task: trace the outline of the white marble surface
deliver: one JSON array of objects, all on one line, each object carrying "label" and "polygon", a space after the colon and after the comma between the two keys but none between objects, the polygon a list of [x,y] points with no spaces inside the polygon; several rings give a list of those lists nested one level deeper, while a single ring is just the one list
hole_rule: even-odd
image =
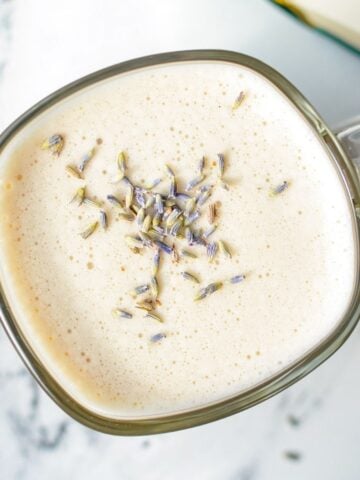
[{"label": "white marble surface", "polygon": [[[315,372],[285,392],[257,407],[219,422],[187,431],[144,438],[116,438],[93,432],[69,419],[38,387],[24,368],[4,333],[0,330],[0,480],[82,479],[98,480],[99,476],[108,479],[182,480],[188,478],[202,480],[243,480],[302,479],[357,480],[360,476],[360,408],[360,331],[359,327],[343,348]],[[312,31],[269,3],[261,0],[105,0],[101,1],[47,0],[0,0],[0,128],[4,127],[21,112],[52,90],[88,72],[125,59],[166,50],[198,48],[222,48],[240,51],[259,57],[281,71],[304,93],[330,124],[335,124],[360,112],[360,57],[335,42]],[[299,455],[299,460],[287,459],[286,451]],[[289,421],[291,414],[299,424]]]}]

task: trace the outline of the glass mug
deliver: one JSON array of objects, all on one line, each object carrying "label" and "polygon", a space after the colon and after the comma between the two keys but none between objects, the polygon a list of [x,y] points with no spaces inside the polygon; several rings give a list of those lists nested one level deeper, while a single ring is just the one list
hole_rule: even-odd
[{"label": "glass mug", "polygon": [[360,175],[360,119],[350,122],[334,134],[326,125],[306,99],[283,77],[276,71],[254,58],[233,52],[214,50],[199,50],[158,54],[124,62],[93,73],[64,87],[42,100],[12,123],[0,136],[0,154],[9,145],[22,129],[26,128],[37,116],[67,97],[102,80],[127,72],[166,63],[208,61],[233,63],[248,67],[266,78],[282,92],[302,115],[304,119],[316,134],[339,173],[339,181],[343,182],[353,214],[353,226],[356,245],[356,276],[353,297],[344,316],[323,341],[306,354],[276,374],[256,386],[216,402],[182,411],[154,416],[114,418],[106,417],[94,412],[77,402],[55,379],[40,360],[14,316],[0,284],[0,317],[5,330],[18,353],[29,370],[43,389],[61,408],[76,420],[93,429],[111,434],[126,435],[138,435],[159,433],[192,427],[229,416],[259,403],[282,391],[309,373],[335,352],[344,342],[357,324],[360,312],[359,257]]}]

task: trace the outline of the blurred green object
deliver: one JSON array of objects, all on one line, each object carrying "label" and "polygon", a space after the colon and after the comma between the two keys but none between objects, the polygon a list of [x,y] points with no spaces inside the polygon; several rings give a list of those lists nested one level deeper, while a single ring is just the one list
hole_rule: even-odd
[{"label": "blurred green object", "polygon": [[316,29],[322,33],[329,35],[360,54],[360,0],[294,0],[290,1],[284,0],[271,0],[276,4],[295,16],[301,21]]}]

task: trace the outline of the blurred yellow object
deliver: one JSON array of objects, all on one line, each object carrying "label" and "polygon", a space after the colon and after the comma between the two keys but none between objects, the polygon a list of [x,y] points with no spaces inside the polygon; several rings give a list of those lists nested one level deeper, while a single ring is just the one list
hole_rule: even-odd
[{"label": "blurred yellow object", "polygon": [[359,51],[360,49],[360,0],[294,0],[290,1],[284,0],[274,0],[274,2],[294,13],[299,19],[312,26],[328,33],[340,39]]}]

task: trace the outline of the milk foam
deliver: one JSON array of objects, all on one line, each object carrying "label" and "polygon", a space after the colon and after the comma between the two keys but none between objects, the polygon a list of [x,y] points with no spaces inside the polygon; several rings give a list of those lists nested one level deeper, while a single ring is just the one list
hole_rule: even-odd
[{"label": "milk foam", "polygon": [[[33,122],[1,156],[1,233],[0,258],[5,291],[21,327],[47,368],[77,400],[94,410],[110,416],[132,416],[158,414],[206,404],[247,389],[269,378],[315,346],[337,325],[349,303],[353,292],[355,255],[351,213],[347,196],[336,170],[315,134],[285,97],[264,78],[245,68],[223,63],[196,62],[150,68],[104,81],[62,102]],[[221,256],[211,265],[202,251],[198,246],[199,259],[183,259],[178,265],[163,257],[159,278],[162,304],[158,311],[165,320],[163,326],[135,310],[128,290],[148,281],[152,254],[133,255],[124,243],[124,235],[134,232],[133,225],[117,219],[109,207],[109,231],[98,231],[85,241],[78,235],[95,217],[91,207],[77,207],[69,202],[81,182],[66,175],[64,166],[75,163],[101,138],[102,142],[85,173],[89,194],[104,200],[109,193],[123,194],[123,187],[108,183],[116,171],[116,154],[122,149],[128,153],[129,174],[137,183],[162,176],[165,162],[173,166],[181,185],[194,176],[198,160],[205,154],[210,167],[219,152],[225,153],[230,191],[218,187],[213,198],[221,202],[219,227],[213,238],[226,240],[234,254],[231,260]],[[246,282],[228,286],[200,303],[192,301],[198,287],[179,275],[185,269],[197,274],[204,284],[246,272]],[[62,133],[67,141],[59,158],[39,149],[42,140],[54,133]],[[117,305],[135,313],[131,320],[112,318],[111,311]],[[287,191],[275,198],[269,198],[269,189],[285,180],[291,183]],[[241,89],[247,97],[239,109],[232,113],[231,105]],[[162,331],[167,337],[154,345],[149,338]]]}]

